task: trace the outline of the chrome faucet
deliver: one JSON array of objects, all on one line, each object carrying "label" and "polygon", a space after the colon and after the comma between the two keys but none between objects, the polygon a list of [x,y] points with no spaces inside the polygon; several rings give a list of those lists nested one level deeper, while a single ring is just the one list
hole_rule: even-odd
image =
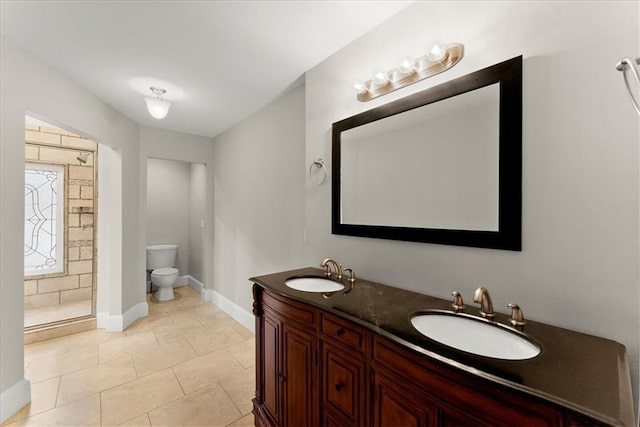
[{"label": "chrome faucet", "polygon": [[325,274],[327,277],[331,277],[332,275],[331,267],[329,266],[333,265],[336,274],[336,278],[339,280],[343,279],[342,278],[342,266],[335,260],[331,258],[327,258],[321,263],[321,267],[325,267]]},{"label": "chrome faucet", "polygon": [[485,287],[480,287],[475,290],[473,297],[473,301],[481,305],[480,312],[481,316],[487,318],[491,319],[495,317],[495,313],[493,309],[491,298],[488,291]]}]

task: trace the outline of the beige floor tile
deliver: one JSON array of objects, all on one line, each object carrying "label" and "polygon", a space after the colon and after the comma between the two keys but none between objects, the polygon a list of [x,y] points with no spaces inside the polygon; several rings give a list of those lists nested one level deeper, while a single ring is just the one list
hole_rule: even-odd
[{"label": "beige floor tile", "polygon": [[185,395],[170,368],[102,392],[101,397],[102,422],[106,425],[115,425],[143,414],[155,408],[180,398]]},{"label": "beige floor tile", "polygon": [[55,425],[78,426],[101,426],[100,396],[96,394],[83,399],[44,412],[29,418],[16,422],[11,426],[48,426]]},{"label": "beige floor tile", "polygon": [[206,303],[202,303],[189,307],[181,307],[175,310],[167,312],[176,323],[180,322],[184,319],[189,320],[198,320],[212,316],[223,314],[221,310],[216,307],[212,304]]},{"label": "beige floor tile", "polygon": [[161,301],[156,300],[153,294],[147,294],[147,299],[149,310],[149,314],[153,314],[164,313],[183,309],[183,308],[199,306],[203,303],[199,294],[195,292],[192,288],[185,286],[186,287],[174,288],[174,299],[169,301]]},{"label": "beige floor tile", "polygon": [[79,370],[98,365],[98,346],[89,346],[74,352],[55,353],[48,357],[43,357],[30,361],[27,369],[24,376],[33,383],[36,383],[44,380],[62,375]]},{"label": "beige floor tile", "polygon": [[136,355],[133,359],[138,377],[142,377],[178,364],[195,358],[198,356],[188,341],[182,340],[163,345],[148,352]]},{"label": "beige floor tile", "polygon": [[234,404],[222,388],[217,384],[214,385],[197,393],[190,395],[149,412],[149,416],[152,426],[225,426],[238,419],[241,415]]},{"label": "beige floor tile", "polygon": [[135,418],[129,420],[121,424],[118,425],[120,426],[135,427],[146,427],[151,426],[150,420],[149,419],[148,414],[144,414],[139,416]]},{"label": "beige floor tile", "polygon": [[159,347],[156,337],[152,331],[147,331],[108,341],[100,344],[99,348],[100,362],[104,362],[111,360],[146,352],[150,350]]},{"label": "beige floor tile", "polygon": [[233,344],[227,347],[227,349],[242,366],[246,368],[248,367],[255,366],[255,339],[253,337],[242,342]]},{"label": "beige floor tile", "polygon": [[56,377],[51,379],[37,383],[31,385],[31,403],[24,407],[5,422],[9,424],[22,419],[28,418],[53,408],[56,406],[56,400],[60,381],[60,377]]},{"label": "beige floor tile", "polygon": [[255,334],[246,328],[236,321],[232,319],[230,326],[237,332],[246,339],[250,338],[254,338]]},{"label": "beige floor tile", "polygon": [[223,388],[243,415],[249,414],[253,408],[252,400],[255,396],[255,369],[252,367],[228,376],[219,381],[219,383]]},{"label": "beige floor tile", "polygon": [[[25,376],[32,381],[32,403],[9,420],[17,425],[49,425],[58,423],[77,425],[123,425],[136,426],[163,425],[253,425],[253,415],[241,416],[251,410],[255,379],[252,368],[255,364],[254,336],[215,305],[201,301],[199,294],[189,287],[175,288],[176,300],[158,303],[148,294],[150,315],[137,321],[124,332],[112,333],[99,329],[32,344],[25,345]],[[204,354],[199,356],[191,342]]]},{"label": "beige floor tile", "polygon": [[199,315],[198,320],[203,326],[212,330],[219,329],[224,327],[228,327],[234,322],[232,318],[223,312],[218,312],[200,316]]},{"label": "beige floor tile", "polygon": [[231,424],[228,425],[228,427],[254,427],[255,425],[255,421],[254,416],[253,414],[249,414],[236,421]]},{"label": "beige floor tile", "polygon": [[52,355],[68,353],[70,352],[75,353],[93,347],[97,348],[98,344],[125,336],[125,333],[111,332],[107,332],[103,329],[95,329],[91,331],[78,333],[59,338],[49,340],[25,345],[25,361],[29,361],[44,357],[51,357]]},{"label": "beige floor tile", "polygon": [[185,301],[193,301],[202,302],[201,295],[188,285],[183,287],[175,288],[174,290],[175,300],[177,303],[181,303]]},{"label": "beige floor tile", "polygon": [[210,333],[210,331],[195,320],[193,322],[185,323],[181,323],[159,327],[154,329],[153,331],[160,344],[165,344],[193,337],[206,335]]},{"label": "beige floor tile", "polygon": [[147,331],[157,327],[163,326],[170,325],[174,323],[172,317],[167,313],[160,313],[151,315],[141,318],[137,320],[131,325],[125,331],[128,336],[134,333],[138,333],[142,331]]},{"label": "beige floor tile", "polygon": [[156,300],[153,297],[149,298],[149,296],[147,300],[148,304],[148,315],[155,315],[163,313],[167,313],[171,307],[171,301],[165,302],[160,302]]},{"label": "beige floor tile", "polygon": [[233,329],[229,327],[225,327],[223,328],[214,330],[209,335],[200,336],[189,338],[189,341],[197,353],[201,355],[224,348],[232,344],[242,342],[243,340],[242,336]]},{"label": "beige floor tile", "polygon": [[185,393],[189,394],[199,389],[212,384],[224,377],[233,373],[240,372],[243,368],[228,351],[223,349],[199,357],[190,361],[177,365],[172,368],[176,375]]},{"label": "beige floor tile", "polygon": [[97,366],[66,374],[61,377],[57,403],[58,406],[68,403],[119,385],[137,379],[136,371],[131,357],[127,356],[116,360],[100,364]]}]

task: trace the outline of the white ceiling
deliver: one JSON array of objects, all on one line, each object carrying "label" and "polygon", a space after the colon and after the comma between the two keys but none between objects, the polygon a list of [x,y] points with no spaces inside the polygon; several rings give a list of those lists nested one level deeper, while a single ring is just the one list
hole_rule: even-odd
[{"label": "white ceiling", "polygon": [[[214,136],[271,102],[299,80],[307,70],[410,4],[409,1],[83,1],[1,1],[0,28],[2,35],[34,56],[52,65],[101,99],[137,122],[148,125],[206,136]],[[167,119],[159,121],[149,117],[143,100],[152,84],[168,89],[165,98],[173,103]]]}]

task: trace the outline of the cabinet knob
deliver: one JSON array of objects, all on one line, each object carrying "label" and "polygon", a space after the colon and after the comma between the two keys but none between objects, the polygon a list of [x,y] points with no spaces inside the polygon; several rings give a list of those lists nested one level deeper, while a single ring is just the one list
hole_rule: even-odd
[{"label": "cabinet knob", "polygon": [[340,336],[344,335],[346,331],[345,330],[344,328],[339,328],[336,332],[337,335]]},{"label": "cabinet knob", "polygon": [[344,389],[345,385],[343,382],[340,382],[335,385],[335,390],[339,392],[343,389]]}]

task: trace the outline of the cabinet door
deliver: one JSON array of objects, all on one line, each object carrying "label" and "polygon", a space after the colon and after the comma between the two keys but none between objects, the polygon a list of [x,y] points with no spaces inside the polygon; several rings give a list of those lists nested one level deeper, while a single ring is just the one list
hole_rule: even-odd
[{"label": "cabinet door", "polygon": [[349,425],[358,426],[364,426],[364,362],[356,358],[347,356],[331,346],[322,342],[322,373],[323,377],[322,400],[323,406],[341,414],[350,421]]},{"label": "cabinet door", "polygon": [[313,426],[318,425],[315,408],[319,405],[314,388],[316,381],[314,377],[315,353],[315,341],[313,336],[294,327],[287,323],[283,323],[283,350],[282,354],[283,360],[283,374],[281,378],[283,386],[283,403],[284,426]]},{"label": "cabinet door", "polygon": [[374,427],[418,427],[437,426],[438,410],[428,400],[423,400],[407,391],[402,389],[403,379],[398,377],[394,379],[388,378],[378,372],[374,372],[373,385],[374,383],[373,400],[373,423]]},{"label": "cabinet door", "polygon": [[280,356],[279,352],[280,344],[280,322],[276,319],[274,319],[267,315],[264,315],[264,338],[263,343],[264,347],[263,354],[264,362],[262,367],[264,388],[263,391],[264,406],[274,420],[279,422],[280,410],[280,363]]}]

